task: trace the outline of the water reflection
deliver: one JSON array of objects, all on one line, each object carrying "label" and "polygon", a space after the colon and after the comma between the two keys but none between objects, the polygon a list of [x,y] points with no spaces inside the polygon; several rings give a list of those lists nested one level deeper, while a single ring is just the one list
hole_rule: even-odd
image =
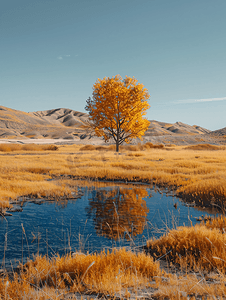
[{"label": "water reflection", "polygon": [[113,190],[105,189],[97,190],[93,191],[92,195],[89,199],[89,205],[87,209],[87,214],[89,218],[93,218],[93,221],[97,234],[116,240],[123,238],[129,239],[143,232],[146,222],[147,215],[149,211],[146,204],[145,197],[152,197],[148,193],[147,189],[142,187],[126,188],[117,187]]},{"label": "water reflection", "polygon": [[[72,181],[73,186],[78,187],[78,193],[73,200],[50,202],[38,199],[29,199],[32,201],[23,202],[23,211],[19,211],[13,212],[13,216],[0,219],[0,264],[4,267],[17,266],[18,262],[25,261],[37,254],[53,256],[58,253],[62,255],[72,251],[101,251],[103,248],[108,249],[113,247],[140,246],[145,244],[146,240],[152,237],[158,238],[170,228],[183,225],[189,226],[196,223],[198,218],[203,212],[197,211],[195,207],[186,206],[178,199],[156,190],[146,185],[128,185],[120,183],[110,183],[96,182],[98,183]],[[130,236],[134,242],[131,244]],[[177,209],[175,209],[175,203],[177,203]]]}]

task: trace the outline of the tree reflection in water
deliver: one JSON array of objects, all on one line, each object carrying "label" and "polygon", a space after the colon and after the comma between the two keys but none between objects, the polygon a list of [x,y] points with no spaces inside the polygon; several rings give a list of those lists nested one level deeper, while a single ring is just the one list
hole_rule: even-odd
[{"label": "tree reflection in water", "polygon": [[143,232],[146,222],[146,218],[149,211],[146,205],[146,201],[142,198],[148,197],[148,192],[144,187],[124,188],[116,187],[110,190],[108,189],[104,189],[93,191],[93,195],[91,199],[89,199],[89,206],[87,209],[87,213],[89,217],[93,217],[94,224],[96,231],[98,235],[102,235],[112,239],[117,240],[123,238],[129,239],[129,236],[133,237]]}]

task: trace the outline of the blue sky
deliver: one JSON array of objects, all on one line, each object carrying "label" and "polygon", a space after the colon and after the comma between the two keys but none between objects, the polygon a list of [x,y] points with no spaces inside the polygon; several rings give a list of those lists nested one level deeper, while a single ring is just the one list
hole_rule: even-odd
[{"label": "blue sky", "polygon": [[179,121],[192,125],[199,125],[212,130],[226,127],[226,16],[226,0],[35,0],[0,0],[0,6],[0,105],[24,111],[36,111],[63,107],[85,112],[86,99],[92,95],[92,87],[97,78],[110,77],[120,74],[123,78],[127,76],[134,77],[147,88],[151,96],[149,102],[151,106],[147,113],[147,119],[169,122]]}]

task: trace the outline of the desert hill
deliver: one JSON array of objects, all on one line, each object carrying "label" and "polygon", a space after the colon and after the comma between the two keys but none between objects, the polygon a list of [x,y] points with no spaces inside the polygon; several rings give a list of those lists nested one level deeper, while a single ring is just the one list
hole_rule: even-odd
[{"label": "desert hill", "polygon": [[225,136],[226,138],[226,127],[223,128],[218,130],[216,130],[211,132],[210,135],[220,136],[218,137],[222,136]]},{"label": "desert hill", "polygon": [[145,135],[148,136],[154,136],[169,135],[173,135],[178,134],[183,135],[190,134],[188,135],[206,134],[212,132],[209,130],[195,125],[191,126],[183,123],[181,122],[177,122],[173,124],[169,123],[159,122],[154,120],[150,120],[151,123]]},{"label": "desert hill", "polygon": [[[32,139],[31,142],[37,139],[46,139],[64,140],[65,142],[102,143],[102,139],[91,136],[84,127],[88,118],[88,114],[65,108],[59,108],[50,110],[38,111],[29,113],[1,106],[0,107],[0,139],[11,139],[28,140]],[[150,125],[145,134],[144,141],[150,141],[154,143],[160,143],[167,144],[171,143],[178,144],[191,144],[203,142],[214,144],[220,144],[225,143],[226,128],[216,131],[211,131],[196,125],[191,126],[180,122],[172,123],[168,123],[151,120]]]},{"label": "desert hill", "polygon": [[85,124],[83,123],[86,122],[89,116],[85,113],[78,112],[70,109],[60,108],[56,109],[55,109],[43,111],[31,112],[30,114],[35,116],[41,119],[51,123],[60,125],[61,124],[65,126],[71,127],[73,127],[71,126],[78,127]]},{"label": "desert hill", "polygon": [[41,138],[70,139],[78,139],[85,133],[81,126],[85,124],[85,121],[88,117],[88,115],[83,113],[78,112],[68,109],[62,109],[64,108],[42,111],[28,113],[0,106],[0,138]]}]

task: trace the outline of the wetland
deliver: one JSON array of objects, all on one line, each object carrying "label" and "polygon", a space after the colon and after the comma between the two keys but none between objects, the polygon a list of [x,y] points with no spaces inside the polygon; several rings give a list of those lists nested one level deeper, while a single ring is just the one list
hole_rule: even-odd
[{"label": "wetland", "polygon": [[[181,201],[171,193],[166,191],[154,190],[147,185],[131,184],[104,183],[105,187],[96,187],[94,182],[89,188],[84,186],[89,182],[82,181],[83,187],[79,188],[73,199],[54,201],[42,199],[23,198],[15,204],[11,210],[12,216],[6,216],[1,219],[0,236],[0,249],[2,265],[8,268],[23,263],[39,254],[51,257],[57,254],[64,255],[71,252],[99,252],[104,249],[109,249],[122,247],[135,248],[145,245],[148,239],[157,238],[178,226],[188,226],[196,224],[203,212]],[[216,211],[205,213],[206,217],[215,217]],[[76,187],[80,181],[76,181]]]},{"label": "wetland", "polygon": [[[116,154],[110,146],[76,145],[61,145],[44,149],[38,149],[34,146],[21,150],[8,148],[0,153],[0,163],[1,241],[1,257],[3,273],[0,283],[0,296],[7,299],[64,299],[60,295],[91,295],[95,298],[106,296],[123,298],[142,296],[138,291],[149,291],[152,299],[162,299],[166,296],[172,299],[190,298],[219,296],[225,297],[225,275],[226,265],[225,238],[226,220],[224,216],[226,195],[226,162],[225,149],[219,146],[214,147],[189,148],[172,145],[165,146],[148,143],[144,145],[124,146]],[[13,268],[20,263],[20,276]],[[5,268],[13,270],[13,275],[7,275]],[[171,273],[172,266],[176,266],[176,273]],[[146,248],[146,254],[141,250]],[[165,261],[165,268],[161,265]]]}]

